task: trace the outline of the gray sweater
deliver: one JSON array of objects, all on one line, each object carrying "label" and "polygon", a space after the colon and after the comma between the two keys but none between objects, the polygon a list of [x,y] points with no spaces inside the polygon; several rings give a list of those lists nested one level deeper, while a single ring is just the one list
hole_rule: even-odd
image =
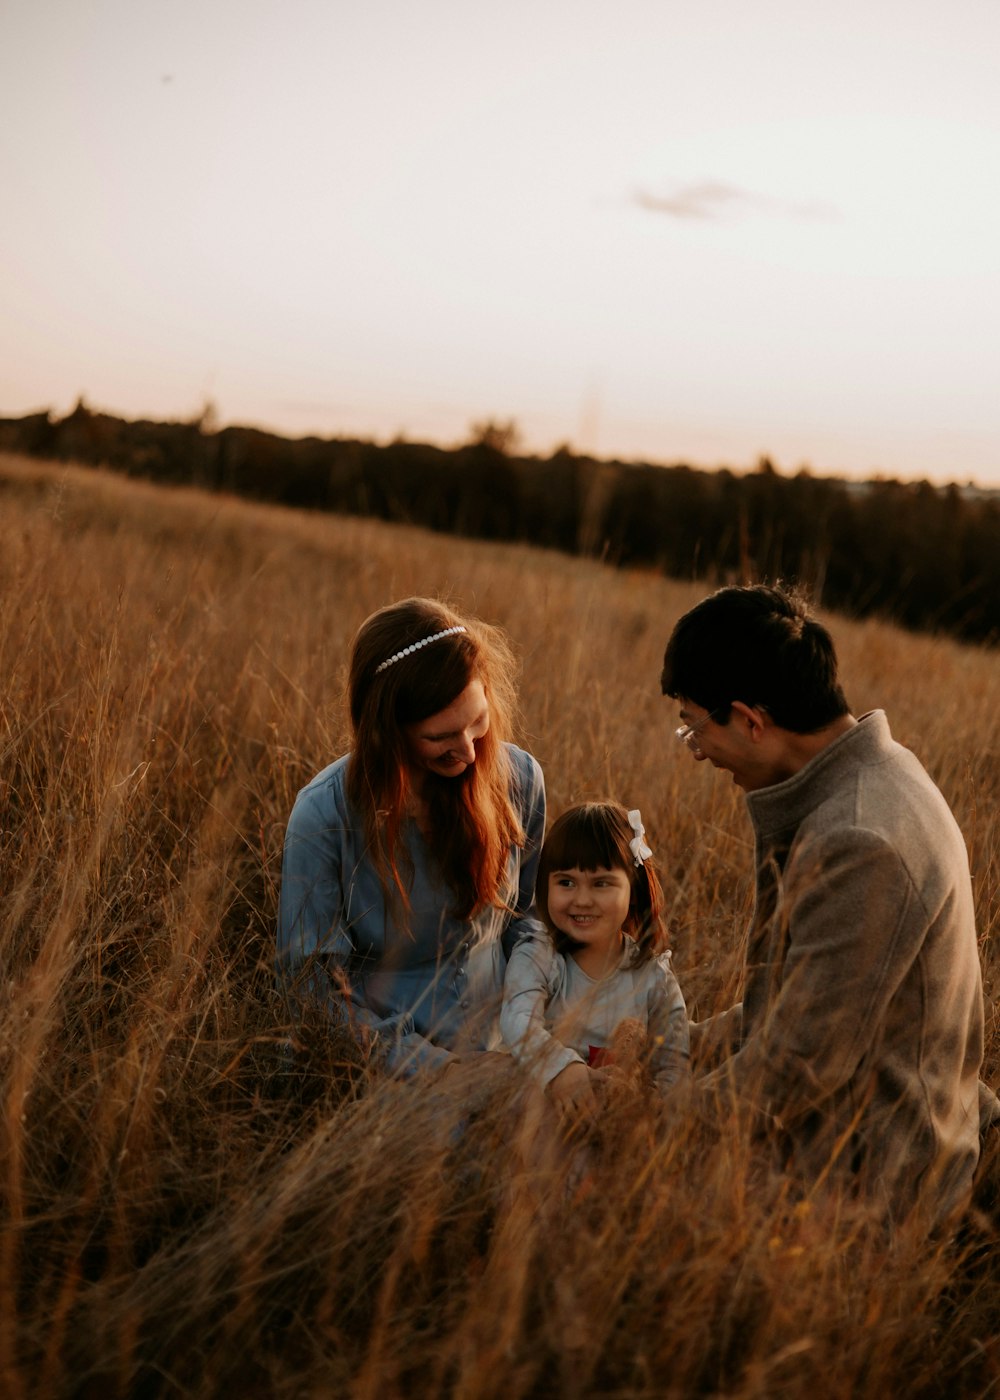
[{"label": "gray sweater", "polygon": [[939,1220],[965,1200],[979,1156],[978,1073],[983,1053],[984,1021],[981,978],[967,850],[950,808],[915,756],[892,739],[885,715],[876,710],[839,737],[789,780],[748,794],[747,803],[755,831],[757,872],[756,905],[747,948],[744,1002],[730,1014],[739,1048],[706,1082],[720,1092],[749,1099],[782,1128],[790,1155],[809,1178],[817,1178],[832,1160],[835,1174],[848,1173],[898,1219],[919,1200]]},{"label": "gray sweater", "polygon": [[654,1084],[663,1093],[685,1077],[688,1069],[689,1029],[684,1000],[667,952],[634,966],[634,943],[626,936],[621,963],[611,974],[598,981],[588,976],[571,956],[557,952],[547,932],[525,935],[513,951],[506,970],[500,1030],[516,1061],[530,1069],[544,1088],[572,1062],[589,1063],[589,1050],[612,1047],[616,1030],[627,1021],[635,1022],[645,1033],[647,1053]]}]

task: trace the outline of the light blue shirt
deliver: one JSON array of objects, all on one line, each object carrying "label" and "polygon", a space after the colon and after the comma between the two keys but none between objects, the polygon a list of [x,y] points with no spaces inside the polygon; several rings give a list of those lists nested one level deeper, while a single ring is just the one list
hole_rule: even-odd
[{"label": "light blue shirt", "polygon": [[518,938],[541,927],[533,912],[535,874],[545,826],[544,783],[540,767],[530,754],[509,744],[512,801],[526,835],[525,847],[510,849],[503,901],[509,908],[491,906],[469,921],[453,917],[454,892],[446,885],[415,821],[404,820],[400,835],[412,865],[409,918],[400,926],[399,911],[387,912],[384,892],[367,848],[363,821],[346,800],[345,783],[350,754],[332,763],[299,792],[289,820],[284,847],[277,944],[278,975],[294,1005],[306,999],[324,1005],[334,1022],[361,1026],[374,1035],[390,1069],[405,1074],[446,1061],[455,1050],[496,1048],[499,1044],[499,1009],[507,958]]}]

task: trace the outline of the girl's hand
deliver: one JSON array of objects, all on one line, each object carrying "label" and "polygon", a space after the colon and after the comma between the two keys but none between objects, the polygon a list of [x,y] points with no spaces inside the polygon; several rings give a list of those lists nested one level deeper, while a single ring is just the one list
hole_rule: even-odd
[{"label": "girl's hand", "polygon": [[596,1124],[599,1114],[599,1106],[593,1087],[595,1075],[583,1062],[574,1061],[561,1071],[547,1086],[547,1091],[562,1119],[570,1126],[576,1128],[589,1128]]}]

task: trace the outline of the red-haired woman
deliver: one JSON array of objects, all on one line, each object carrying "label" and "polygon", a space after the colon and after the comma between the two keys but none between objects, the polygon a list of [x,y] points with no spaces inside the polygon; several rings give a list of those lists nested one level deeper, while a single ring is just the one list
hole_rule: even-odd
[{"label": "red-haired woman", "polygon": [[353,750],[327,767],[298,794],[288,825],[284,850],[278,937],[278,970],[294,1005],[309,1000],[322,1004],[335,1022],[346,1024],[398,1074],[446,1065],[457,1055],[499,1047],[498,1016],[507,957],[522,932],[539,927],[532,909],[535,874],[546,819],[542,772],[532,756],[510,743],[515,699],[513,656],[501,632],[429,599],[412,598],[377,611],[363,623],[353,643],[348,684]]}]

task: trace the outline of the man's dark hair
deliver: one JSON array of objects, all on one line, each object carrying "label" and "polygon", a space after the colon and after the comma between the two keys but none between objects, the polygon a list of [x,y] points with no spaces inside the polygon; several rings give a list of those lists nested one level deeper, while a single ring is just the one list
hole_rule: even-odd
[{"label": "man's dark hair", "polygon": [[677,621],[666,648],[661,679],[662,694],[691,700],[726,723],[733,700],[764,708],[778,726],[797,733],[815,733],[849,711],[837,674],[837,662],[832,638],[824,626],[809,615],[803,597],[777,586],[724,587],[695,606]]}]

